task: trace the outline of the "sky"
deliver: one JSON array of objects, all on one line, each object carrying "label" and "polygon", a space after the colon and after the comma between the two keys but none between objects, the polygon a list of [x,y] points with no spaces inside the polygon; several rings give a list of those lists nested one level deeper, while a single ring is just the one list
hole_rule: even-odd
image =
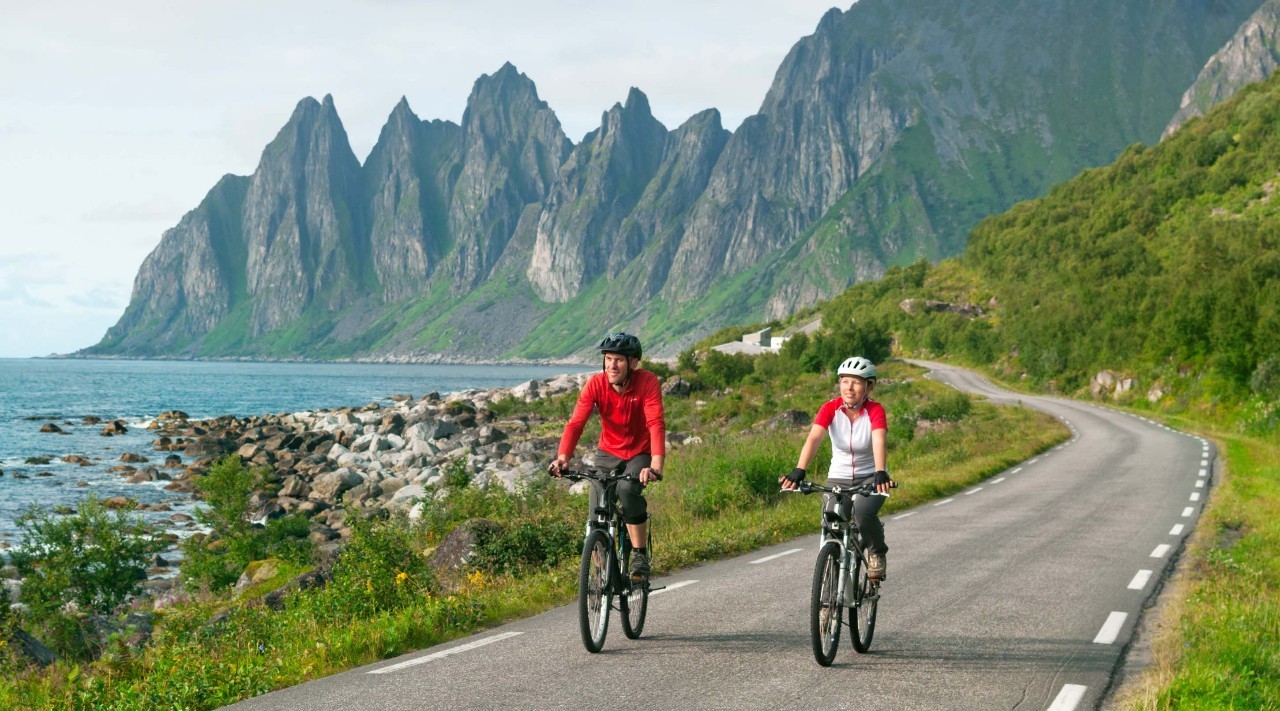
[{"label": "sky", "polygon": [[636,86],[648,96],[653,112],[670,130],[705,108],[719,108],[724,126],[732,131],[758,109],[783,58],[798,39],[812,33],[833,0],[664,0],[597,2],[352,0],[179,2],[130,0],[25,2],[0,0],[4,19],[0,26],[0,357],[27,357],[70,352],[95,344],[124,312],[137,270],[162,237],[225,174],[251,175],[262,152],[303,97],[331,94],[357,156],[363,163],[395,103],[404,95],[419,118],[460,121],[474,80],[510,62],[532,79],[574,143],[600,124],[601,114]]}]

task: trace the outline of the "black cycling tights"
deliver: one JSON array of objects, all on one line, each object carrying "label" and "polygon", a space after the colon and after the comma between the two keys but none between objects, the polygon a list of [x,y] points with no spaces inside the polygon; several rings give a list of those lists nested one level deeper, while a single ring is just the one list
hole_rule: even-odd
[{"label": "black cycling tights", "polygon": [[[617,484],[616,491],[624,522],[628,524],[641,524],[647,522],[647,503],[642,493],[643,487],[638,480],[624,479]],[[624,467],[627,474],[638,478],[639,472],[651,464],[651,456],[646,453],[639,454],[627,461],[603,451],[598,451],[594,459],[594,468],[604,471],[615,470],[619,467]],[[599,487],[593,483],[590,490],[590,511],[594,511],[598,501]]]}]

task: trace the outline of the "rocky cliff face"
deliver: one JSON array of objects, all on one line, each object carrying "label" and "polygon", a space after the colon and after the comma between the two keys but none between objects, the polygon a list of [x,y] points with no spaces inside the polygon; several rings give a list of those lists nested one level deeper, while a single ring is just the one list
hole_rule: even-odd
[{"label": "rocky cliff face", "polygon": [[288,123],[266,148],[246,192],[242,221],[248,255],[245,266],[248,292],[252,303],[250,333],[252,337],[290,326],[314,300],[321,309],[336,310],[361,292],[363,266],[368,254],[360,204],[360,165],[352,151],[330,95],[321,103],[309,98],[299,103]]},{"label": "rocky cliff face", "polygon": [[369,245],[374,278],[382,288],[382,298],[386,303],[402,301],[420,292],[450,246],[448,228],[443,218],[448,186],[442,180],[460,148],[461,128],[455,124],[441,121],[421,122],[403,97],[391,114],[363,169],[363,184],[366,192],[365,207],[370,218]]},{"label": "rocky cliff face", "polygon": [[[669,353],[719,325],[781,315],[880,274],[890,264],[957,254],[974,224],[1091,166],[1105,163],[1134,141],[1154,141],[1197,71],[1258,8],[1258,0],[1051,0],[977,1],[959,5],[922,0],[862,0],[846,11],[830,10],[784,59],[759,110],[730,135],[713,109],[697,114],[672,132],[656,120],[638,88],[602,115],[601,127],[573,146],[531,80],[508,64],[476,81],[461,123],[420,120],[403,100],[396,106],[364,166],[354,159],[331,99],[302,101],[250,178],[229,178],[164,238],[138,274],[133,300],[119,324],[90,353],[486,359],[569,356],[616,327],[639,331],[658,353]],[[1268,16],[1258,10],[1247,46],[1264,44]]]},{"label": "rocky cliff face", "polygon": [[459,293],[472,289],[486,277],[514,234],[525,205],[540,203],[547,196],[571,147],[553,111],[538,97],[534,83],[508,63],[492,76],[484,75],[476,82],[463,118],[461,155],[456,181],[452,181],[448,223],[451,234],[458,237],[451,270]]},{"label": "rocky cliff face", "polygon": [[1271,75],[1280,64],[1280,0],[1267,0],[1256,12],[1241,25],[1233,37],[1209,59],[1194,82],[1183,95],[1180,108],[1166,128],[1162,138],[1172,133],[1190,118],[1201,115],[1211,107],[1224,101],[1245,85],[1262,80]]},{"label": "rocky cliff face", "polygon": [[562,303],[579,294],[584,284],[598,277],[612,278],[640,252],[648,236],[633,229],[624,234],[620,228],[633,211],[663,159],[668,141],[668,130],[652,116],[647,98],[639,91],[632,88],[625,105],[617,104],[602,116],[602,127],[588,134],[569,155],[539,217],[536,239],[527,274],[534,291],[545,301]]},{"label": "rocky cliff face", "polygon": [[212,189],[198,207],[185,215],[178,225],[165,232],[160,243],[144,261],[136,277],[129,305],[119,322],[109,330],[97,348],[110,353],[135,356],[185,352],[191,343],[209,332],[226,317],[243,288],[245,249],[240,227],[240,215],[249,178],[226,175]]}]

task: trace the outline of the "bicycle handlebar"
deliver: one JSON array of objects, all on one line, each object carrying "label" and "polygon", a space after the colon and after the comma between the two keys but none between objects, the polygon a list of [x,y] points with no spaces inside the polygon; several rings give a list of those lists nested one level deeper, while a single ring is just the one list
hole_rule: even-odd
[{"label": "bicycle handlebar", "polygon": [[[573,481],[579,481],[583,479],[591,479],[603,483],[618,480],[629,479],[635,481],[639,480],[638,474],[633,474],[629,475],[622,471],[606,473],[602,473],[594,469],[580,470],[572,470],[566,469],[561,471],[560,477],[566,479]],[[662,480],[663,476],[660,472],[652,471],[656,476],[655,482]]]},{"label": "bicycle handlebar", "polygon": [[[797,493],[808,494],[819,492],[868,496],[876,494],[876,484],[868,482],[857,486],[847,485],[822,485],[802,480],[795,489],[783,489],[783,490]],[[890,481],[889,488],[897,488],[899,484],[895,481]]]}]

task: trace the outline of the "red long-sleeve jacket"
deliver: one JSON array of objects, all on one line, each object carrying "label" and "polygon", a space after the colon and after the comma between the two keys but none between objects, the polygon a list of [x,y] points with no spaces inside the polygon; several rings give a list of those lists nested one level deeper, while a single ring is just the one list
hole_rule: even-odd
[{"label": "red long-sleeve jacket", "polygon": [[621,393],[614,391],[603,372],[595,374],[582,389],[574,411],[565,428],[559,447],[559,455],[572,456],[588,419],[595,408],[600,413],[602,430],[599,446],[601,450],[623,459],[629,459],[641,453],[665,456],[665,424],[661,390],[659,379],[648,370],[633,370],[626,390]]}]

